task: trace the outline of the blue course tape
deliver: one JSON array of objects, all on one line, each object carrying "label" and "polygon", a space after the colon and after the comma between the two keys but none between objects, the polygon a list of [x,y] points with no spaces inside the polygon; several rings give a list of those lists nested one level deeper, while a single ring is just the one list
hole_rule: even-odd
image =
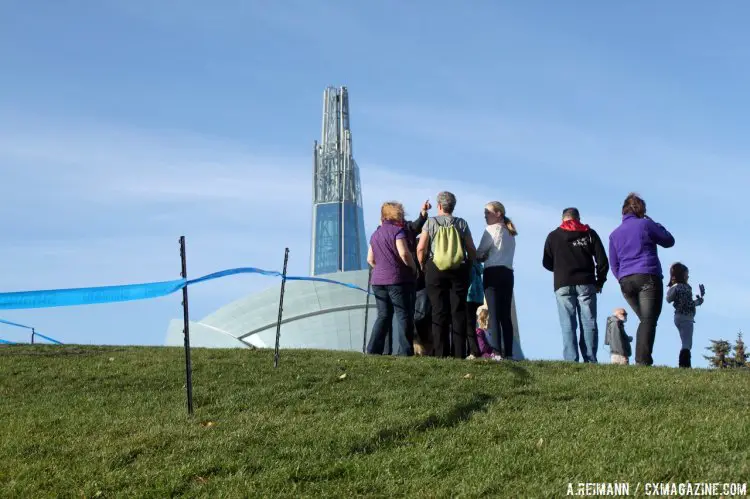
[{"label": "blue course tape", "polygon": [[[63,343],[59,341],[37,332],[33,327],[13,322],[2,319],[0,319],[0,324],[4,324],[17,327],[22,328],[33,331],[33,335],[40,337],[49,341],[53,343],[62,345]],[[6,340],[2,340],[9,344],[17,344]]]},{"label": "blue course tape", "polygon": [[1,319],[0,318],[0,323],[8,325],[22,328],[31,330],[33,329],[32,327],[20,324],[5,320]]},{"label": "blue course tape", "polygon": [[187,285],[197,284],[198,283],[227,276],[243,273],[255,273],[268,276],[277,277],[281,277],[282,273],[275,271],[269,271],[252,267],[245,267],[241,268],[237,268],[220,271],[201,277],[187,281]]},{"label": "blue course tape", "polygon": [[[166,296],[180,290],[186,286],[231,275],[246,273],[251,273],[275,277],[283,277],[279,271],[271,271],[250,267],[243,267],[220,271],[190,280],[181,279],[170,281],[113,286],[15,292],[0,293],[0,310],[43,308],[111,303],[154,298]],[[287,280],[294,281],[311,281],[322,282],[339,285],[367,293],[368,291],[352,284],[346,283],[324,278],[295,276],[287,276]]]},{"label": "blue course tape", "polygon": [[173,281],[114,286],[33,291],[0,293],[0,310],[41,308],[109,303],[160,297],[170,294],[182,288],[185,284],[185,279]]},{"label": "blue course tape", "polygon": [[355,285],[351,284],[324,278],[311,277],[291,276],[287,276],[287,280],[292,281],[310,281],[321,282],[339,285],[353,289],[368,293],[368,291]]},{"label": "blue course tape", "polygon": [[55,344],[62,345],[63,343],[59,341],[49,337],[37,332],[35,332],[35,336],[37,336],[47,340]]},{"label": "blue course tape", "polygon": [[2,339],[0,339],[0,344],[7,344],[12,345],[16,344],[16,343]]}]

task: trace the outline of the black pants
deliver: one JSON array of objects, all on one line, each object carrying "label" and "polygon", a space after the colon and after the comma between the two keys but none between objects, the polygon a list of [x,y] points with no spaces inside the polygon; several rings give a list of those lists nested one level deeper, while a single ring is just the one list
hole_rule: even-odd
[{"label": "black pants", "polygon": [[427,345],[431,343],[431,326],[432,322],[431,315],[431,308],[426,289],[424,288],[415,292],[416,299],[415,302],[415,337],[419,340],[422,345]]},{"label": "black pants", "polygon": [[635,360],[637,364],[652,365],[653,361],[652,355],[655,338],[655,334],[658,320],[661,314],[664,296],[663,281],[659,276],[646,274],[634,274],[620,279],[620,285],[623,296],[638,317],[640,322],[637,331]]},{"label": "black pants", "polygon": [[467,300],[467,307],[466,320],[467,318],[466,341],[469,353],[470,353],[476,357],[480,357],[481,353],[479,349],[476,337],[477,317],[477,310],[482,305],[481,303],[469,302]]},{"label": "black pants", "polygon": [[[453,337],[453,355],[457,358],[466,358],[466,301],[468,292],[470,273],[469,263],[465,263],[456,269],[440,271],[431,260],[425,267],[425,283],[432,310],[432,334],[434,355],[441,357],[447,355],[449,342],[449,333],[452,325]],[[475,344],[477,338],[473,337]]]},{"label": "black pants", "polygon": [[512,304],[514,284],[514,274],[513,270],[503,266],[494,266],[484,268],[483,282],[489,314],[489,327],[496,336],[498,345],[502,350],[503,358],[511,359],[513,355],[513,340],[514,334],[512,320]]}]

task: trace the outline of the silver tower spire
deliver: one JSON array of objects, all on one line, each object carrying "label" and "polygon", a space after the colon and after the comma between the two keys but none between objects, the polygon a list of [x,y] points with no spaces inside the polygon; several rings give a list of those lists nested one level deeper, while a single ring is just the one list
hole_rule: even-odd
[{"label": "silver tower spire", "polygon": [[367,269],[367,247],[364,223],[359,169],[352,155],[352,143],[349,125],[349,110],[348,93],[346,87],[337,88],[327,87],[324,94],[323,116],[321,142],[314,145],[313,210],[311,253],[311,275],[316,275],[344,271]]}]

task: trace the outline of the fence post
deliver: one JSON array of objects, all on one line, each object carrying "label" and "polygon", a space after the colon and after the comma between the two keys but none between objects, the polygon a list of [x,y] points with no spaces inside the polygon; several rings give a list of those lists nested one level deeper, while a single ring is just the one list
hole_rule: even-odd
[{"label": "fence post", "polygon": [[[190,349],[189,322],[188,285],[182,287],[182,300],[184,324],[184,339],[185,357],[186,377],[187,399],[188,414],[192,416],[193,412],[192,381],[192,375]],[[185,236],[181,236],[179,240],[180,247],[181,267],[181,275],[183,279],[187,280],[186,256],[185,241]]]},{"label": "fence post", "polygon": [[280,340],[280,332],[283,310],[283,303],[287,273],[287,267],[289,251],[289,248],[285,248],[285,252],[282,276],[279,305],[275,343],[274,362],[274,368],[278,368]]},{"label": "fence post", "polygon": [[33,345],[35,341],[35,328],[31,328],[32,333],[31,334],[31,344]]},{"label": "fence post", "polygon": [[366,300],[365,309],[363,338],[362,353],[365,354],[366,352],[367,339],[368,325],[369,301],[370,301],[371,287],[372,267],[368,265],[369,270],[368,273],[368,280]]}]

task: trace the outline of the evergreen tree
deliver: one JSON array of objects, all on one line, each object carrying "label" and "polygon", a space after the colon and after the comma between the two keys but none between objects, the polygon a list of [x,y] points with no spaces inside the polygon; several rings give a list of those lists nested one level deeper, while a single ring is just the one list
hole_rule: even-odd
[{"label": "evergreen tree", "polygon": [[745,347],[741,330],[738,334],[736,343],[734,347],[734,358],[732,359],[734,367],[741,368],[746,368],[750,367],[750,365],[748,362],[748,356],[750,355],[745,352]]},{"label": "evergreen tree", "polygon": [[710,356],[704,356],[710,363],[711,367],[718,368],[728,368],[730,363],[728,356],[732,348],[729,342],[725,340],[710,340],[712,345],[705,348],[714,354]]}]

